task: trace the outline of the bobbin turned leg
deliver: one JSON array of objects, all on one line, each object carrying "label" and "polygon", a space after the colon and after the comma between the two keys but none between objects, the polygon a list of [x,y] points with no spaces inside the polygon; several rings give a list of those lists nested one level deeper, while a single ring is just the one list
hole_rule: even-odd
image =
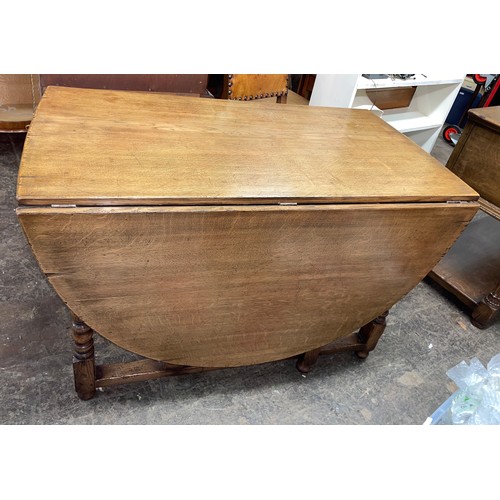
[{"label": "bobbin turned leg", "polygon": [[73,366],[75,386],[75,389],[80,399],[85,400],[89,400],[94,396],[96,388],[95,381],[95,365],[93,335],[93,330],[76,316],[72,313],[73,324],[72,325],[72,333],[74,344]]},{"label": "bobbin turned leg", "polygon": [[297,370],[303,373],[309,373],[312,367],[316,362],[320,354],[321,348],[318,348],[311,351],[301,354],[298,358],[296,365]]},{"label": "bobbin turned leg", "polygon": [[474,309],[472,312],[472,324],[478,328],[483,329],[487,328],[492,322],[500,309],[500,285],[498,285],[496,289],[488,294]]},{"label": "bobbin turned leg", "polygon": [[386,326],[386,318],[390,311],[385,311],[384,313],[362,327],[357,334],[357,336],[360,342],[365,345],[364,349],[355,352],[358,357],[364,360],[372,350],[376,347],[377,343],[384,331]]}]

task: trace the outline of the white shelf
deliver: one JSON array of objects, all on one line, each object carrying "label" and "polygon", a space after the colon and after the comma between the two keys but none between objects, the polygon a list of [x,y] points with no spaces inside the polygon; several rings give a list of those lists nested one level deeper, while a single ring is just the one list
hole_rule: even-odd
[{"label": "white shelf", "polygon": [[365,93],[360,93],[355,96],[353,103],[351,107],[354,109],[359,109],[372,111],[379,116],[381,116],[385,113],[377,107],[375,105],[369,98]]},{"label": "white shelf", "polygon": [[397,111],[391,110],[386,110],[381,118],[401,133],[423,130],[434,128],[441,127],[441,122],[436,120],[436,118],[432,116],[427,116],[417,111],[402,111],[399,108]]},{"label": "white shelf", "polygon": [[463,82],[463,78],[453,78],[437,75],[431,75],[415,74],[415,78],[405,80],[388,78],[384,79],[376,79],[370,80],[360,75],[357,84],[357,89],[393,88],[430,85],[457,84]]},{"label": "white shelf", "polygon": [[[464,80],[465,75],[415,74],[415,78],[406,80],[388,78],[370,80],[359,74],[334,74],[330,75],[317,75],[310,101],[310,105],[319,106],[338,107],[370,110],[375,113],[383,120],[418,144],[426,151],[430,153]],[[415,91],[408,107],[381,110],[374,106],[367,94],[367,90],[374,89],[389,89],[402,87],[416,87]]]}]

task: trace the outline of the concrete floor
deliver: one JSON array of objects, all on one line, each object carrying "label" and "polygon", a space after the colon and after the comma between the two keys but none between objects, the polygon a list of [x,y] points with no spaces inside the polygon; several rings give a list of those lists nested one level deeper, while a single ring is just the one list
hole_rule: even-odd
[{"label": "concrete floor", "polygon": [[[0,134],[0,424],[422,424],[456,389],[445,373],[459,362],[476,356],[485,364],[500,351],[500,322],[481,332],[470,324],[468,313],[451,296],[431,283],[422,282],[393,308],[388,318],[388,326],[375,351],[363,362],[350,353],[320,358],[314,370],[306,377],[297,372],[292,360],[120,386],[103,390],[91,401],[81,402],[74,392],[71,366],[72,346],[68,332],[69,314],[40,271],[19,227],[14,210],[16,178],[23,145],[23,135]],[[96,353],[98,362],[127,360],[127,354],[97,336]],[[440,140],[433,153],[444,164],[453,148]]]}]

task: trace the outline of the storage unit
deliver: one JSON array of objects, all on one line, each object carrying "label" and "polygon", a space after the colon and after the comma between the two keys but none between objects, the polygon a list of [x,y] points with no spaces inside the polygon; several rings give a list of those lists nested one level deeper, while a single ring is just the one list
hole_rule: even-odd
[{"label": "storage unit", "polygon": [[[477,193],[435,160],[369,111],[282,105],[259,107],[245,102],[189,98],[158,94],[49,87],[42,99],[25,144],[18,180],[18,216],[36,257],[51,284],[74,314],[76,390],[83,399],[91,398],[97,386],[203,370],[252,364],[299,356],[299,370],[307,371],[320,354],[352,349],[365,358],[382,333],[386,311],[417,284],[441,258],[477,211]],[[123,348],[147,358],[128,364],[95,367],[91,328]]]},{"label": "storage unit", "polygon": [[471,186],[481,195],[480,204],[484,215],[476,217],[457,242],[431,272],[430,277],[446,288],[471,309],[473,324],[481,329],[491,325],[500,310],[500,170],[499,166],[500,156],[500,106],[469,110],[468,121],[463,133],[447,163],[447,167]]},{"label": "storage unit", "polygon": [[207,95],[207,90],[208,74],[41,74],[39,80],[42,94],[48,86],[59,86],[79,88],[124,90],[137,91],[164,92],[197,96],[203,96]]},{"label": "storage unit", "polygon": [[[441,129],[460,89],[465,75],[428,75],[416,74],[414,79],[405,80],[388,78],[376,79],[370,79],[358,74],[344,74],[340,75],[317,75],[310,101],[311,106],[323,106],[342,107],[358,109],[368,109],[374,111],[386,122],[421,146],[425,151],[430,152],[434,146]],[[414,93],[408,102],[408,94],[401,102],[401,106],[383,110],[378,108],[370,98],[369,93],[374,91],[381,92],[403,93],[415,87]]]}]

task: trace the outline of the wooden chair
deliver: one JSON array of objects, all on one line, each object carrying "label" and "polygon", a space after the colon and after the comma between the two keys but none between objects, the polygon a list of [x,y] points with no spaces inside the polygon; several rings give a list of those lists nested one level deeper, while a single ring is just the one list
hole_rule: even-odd
[{"label": "wooden chair", "polygon": [[288,74],[233,74],[231,75],[213,75],[212,81],[216,82],[214,85],[215,91],[214,96],[219,98],[233,100],[248,101],[260,99],[272,98],[276,97],[276,102],[284,104],[286,103],[288,91]]}]

